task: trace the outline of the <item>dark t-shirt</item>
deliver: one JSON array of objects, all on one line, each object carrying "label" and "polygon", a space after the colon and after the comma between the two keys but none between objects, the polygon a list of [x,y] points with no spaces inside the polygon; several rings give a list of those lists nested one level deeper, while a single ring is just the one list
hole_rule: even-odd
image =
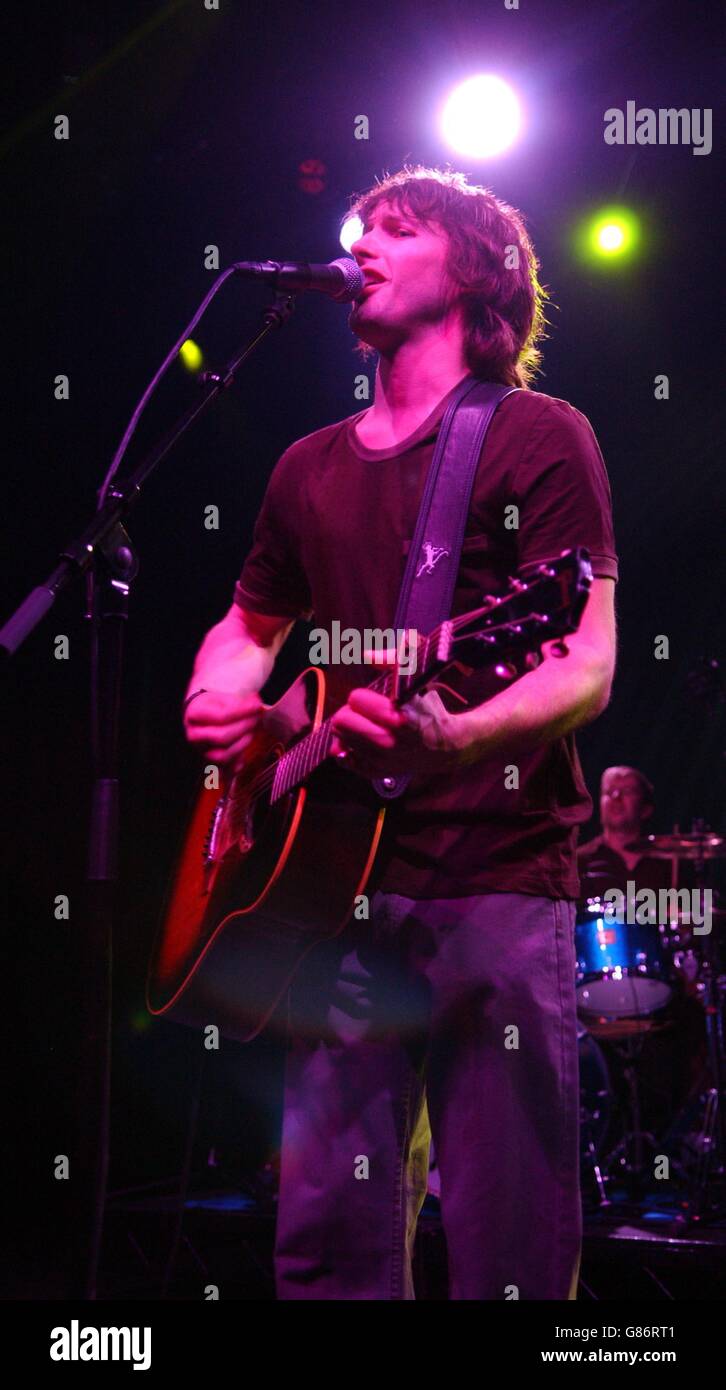
[{"label": "dark t-shirt", "polygon": [[637,890],[649,888],[656,892],[671,887],[671,862],[643,855],[633,869],[628,869],[626,862],[618,852],[608,845],[603,836],[600,835],[578,848],[578,867],[583,898],[602,897],[610,889],[619,889],[625,895],[629,881],[635,882]]},{"label": "dark t-shirt", "polygon": [[[273,470],[234,598],[241,607],[266,615],[314,618],[315,626],[330,631],[333,621],[358,630],[391,627],[424,482],[450,392],[415,432],[395,448],[371,450],[358,441],[354,428],[364,411],[301,438],[285,451]],[[585,786],[573,734],[527,754],[486,759],[453,773],[414,778],[403,796],[389,803],[376,866],[376,886],[412,897],[454,897],[490,891],[519,892],[555,897],[577,897],[576,828],[590,817],[593,804]],[[505,592],[511,576],[570,547],[585,545],[591,553],[594,575],[617,579],[609,484],[599,448],[589,420],[565,401],[522,389],[504,399],[492,420],[477,470],[452,611],[453,617],[480,605],[484,596]],[[374,668],[340,665],[328,668],[329,712],[345,701],[349,689],[372,681]],[[474,707],[503,687],[490,671],[458,686]],[[520,508],[518,529],[505,525],[511,503]],[[513,776],[504,769],[517,762],[519,788],[508,788]]]}]

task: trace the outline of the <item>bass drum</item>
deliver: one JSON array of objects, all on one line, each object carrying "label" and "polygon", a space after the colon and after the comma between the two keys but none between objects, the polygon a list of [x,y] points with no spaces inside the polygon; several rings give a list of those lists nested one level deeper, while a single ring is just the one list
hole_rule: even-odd
[{"label": "bass drum", "polygon": [[[613,1116],[613,1095],[608,1068],[603,1049],[578,1021],[578,1047],[580,1086],[580,1139],[581,1173],[583,1178],[601,1158],[610,1129]],[[439,1198],[441,1194],[441,1181],[432,1140],[430,1147],[428,1194]]]}]

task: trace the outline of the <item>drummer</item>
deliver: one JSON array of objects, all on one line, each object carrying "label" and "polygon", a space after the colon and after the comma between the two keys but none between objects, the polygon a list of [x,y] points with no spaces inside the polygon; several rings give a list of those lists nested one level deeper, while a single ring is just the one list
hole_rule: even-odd
[{"label": "drummer", "polygon": [[628,881],[634,880],[638,889],[667,890],[671,883],[671,867],[669,859],[649,857],[644,827],[654,812],[654,789],[647,777],[637,768],[625,765],[608,767],[602,774],[600,789],[600,810],[601,834],[580,847],[578,854],[578,868],[581,880],[581,894],[583,898],[602,897],[610,889],[619,889],[626,894]]},{"label": "drummer", "polygon": [[[651,856],[644,830],[654,811],[654,788],[646,776],[636,767],[621,765],[607,768],[602,775],[600,789],[601,834],[579,848],[578,859],[582,899],[603,898],[608,889],[619,888],[626,896],[629,881],[635,883],[636,891],[646,887],[655,891],[671,886],[672,859]],[[639,1062],[640,1096],[643,1125],[657,1133],[669,1124],[693,1087],[701,1081],[706,1051],[704,1012],[698,996],[698,981],[684,961],[683,968],[670,974],[676,991],[669,1008],[669,1027],[642,1038]],[[615,1037],[626,1032],[624,1021],[599,1030],[590,1019],[587,1027],[600,1038],[609,1056],[606,1036]],[[687,887],[692,881],[692,865],[682,860],[679,865],[679,884]],[[579,911],[584,914],[588,905],[582,901]]]}]

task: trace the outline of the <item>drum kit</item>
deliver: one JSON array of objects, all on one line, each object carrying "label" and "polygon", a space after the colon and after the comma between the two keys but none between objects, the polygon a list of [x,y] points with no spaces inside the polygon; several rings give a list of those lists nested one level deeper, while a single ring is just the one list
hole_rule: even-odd
[{"label": "drum kit", "polygon": [[[666,920],[660,912],[615,910],[611,895],[585,897],[578,906],[575,935],[581,1102],[581,1165],[584,1195],[601,1207],[616,1201],[640,1202],[657,1188],[677,1194],[681,1215],[698,1221],[718,1207],[723,1211],[726,1168],[726,1048],[726,908],[711,905],[718,895],[707,884],[716,861],[726,857],[726,840],[696,821],[692,832],[649,836],[635,848],[649,859],[671,861],[671,890]],[[690,898],[693,903],[710,904],[706,918],[681,905]],[[687,893],[677,891],[686,868],[694,888]],[[671,1180],[662,1186],[653,1179],[662,1175]],[[580,873],[586,893],[588,874]]]}]

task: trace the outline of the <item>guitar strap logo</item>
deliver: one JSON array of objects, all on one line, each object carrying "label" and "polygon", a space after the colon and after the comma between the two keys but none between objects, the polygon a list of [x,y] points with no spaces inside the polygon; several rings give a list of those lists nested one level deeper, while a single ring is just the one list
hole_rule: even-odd
[{"label": "guitar strap logo", "polygon": [[432,573],[436,564],[445,555],[450,555],[450,550],[444,547],[436,546],[429,542],[424,542],[422,547],[425,555],[425,558],[420,565],[416,573],[416,579],[420,578],[424,573]]}]

